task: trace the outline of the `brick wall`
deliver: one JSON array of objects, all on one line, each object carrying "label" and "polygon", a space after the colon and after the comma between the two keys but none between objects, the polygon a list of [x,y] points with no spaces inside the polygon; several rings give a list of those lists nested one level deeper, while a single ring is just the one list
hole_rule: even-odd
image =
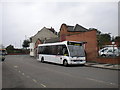
[{"label": "brick wall", "polygon": [[42,43],[40,39],[38,39],[35,44],[35,48],[37,48],[39,44],[43,44]]},{"label": "brick wall", "polygon": [[94,60],[97,56],[97,41],[96,34],[96,30],[92,30],[94,31],[82,32],[79,34],[75,34],[66,36],[66,40],[71,41],[83,41],[87,42],[85,46],[85,48],[87,55],[87,60],[90,61]]},{"label": "brick wall", "polygon": [[108,58],[99,57],[94,60],[98,63],[102,63],[113,64],[120,64],[120,57]]},{"label": "brick wall", "polygon": [[67,28],[66,24],[62,24],[60,30],[60,41],[65,41],[66,39],[66,38],[67,35],[78,34],[82,32],[68,32],[68,28]]},{"label": "brick wall", "polygon": [[35,44],[34,51],[34,56],[37,57],[37,48],[39,44],[43,44],[42,43],[40,39],[38,39]]}]

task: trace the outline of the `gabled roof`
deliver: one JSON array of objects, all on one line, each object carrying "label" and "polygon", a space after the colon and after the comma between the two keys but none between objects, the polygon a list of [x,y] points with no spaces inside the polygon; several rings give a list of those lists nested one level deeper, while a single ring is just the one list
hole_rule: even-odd
[{"label": "gabled roof", "polygon": [[76,26],[71,26],[67,25],[68,31],[69,32],[85,32],[89,30],[85,28],[78,24],[74,25]]},{"label": "gabled roof", "polygon": [[44,42],[46,43],[50,43],[59,42],[60,40],[60,38],[59,37],[55,37],[57,38],[48,39]]},{"label": "gabled roof", "polygon": [[42,31],[45,30],[47,30],[51,32],[55,35],[57,36],[57,32],[53,29],[55,28],[50,27],[52,28],[48,28],[44,27],[42,29],[38,31],[35,35],[30,37],[31,38],[33,38],[34,37]]},{"label": "gabled roof", "polygon": [[73,31],[74,26],[68,26],[67,25],[68,31]]}]

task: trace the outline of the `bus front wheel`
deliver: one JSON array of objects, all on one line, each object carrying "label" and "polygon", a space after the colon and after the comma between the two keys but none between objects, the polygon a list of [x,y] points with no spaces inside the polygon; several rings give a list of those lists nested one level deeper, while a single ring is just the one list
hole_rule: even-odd
[{"label": "bus front wheel", "polygon": [[68,64],[67,60],[64,60],[63,63],[64,66],[68,66]]}]

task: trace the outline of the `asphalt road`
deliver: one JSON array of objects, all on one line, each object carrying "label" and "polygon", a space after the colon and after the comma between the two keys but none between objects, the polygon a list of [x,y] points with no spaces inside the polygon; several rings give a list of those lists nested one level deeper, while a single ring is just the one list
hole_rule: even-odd
[{"label": "asphalt road", "polygon": [[82,66],[77,66],[65,67],[61,65],[59,65],[48,63],[42,63],[38,61],[32,57],[26,55],[23,55],[19,56],[6,56],[6,59],[4,63],[3,61],[2,68],[2,88],[118,88],[118,71],[114,70],[103,69],[90,67]]}]

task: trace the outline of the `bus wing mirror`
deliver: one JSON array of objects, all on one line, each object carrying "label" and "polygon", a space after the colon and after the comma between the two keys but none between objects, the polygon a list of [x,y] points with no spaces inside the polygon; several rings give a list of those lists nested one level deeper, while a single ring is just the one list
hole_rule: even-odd
[{"label": "bus wing mirror", "polygon": [[86,44],[88,42],[83,42],[83,44]]}]

